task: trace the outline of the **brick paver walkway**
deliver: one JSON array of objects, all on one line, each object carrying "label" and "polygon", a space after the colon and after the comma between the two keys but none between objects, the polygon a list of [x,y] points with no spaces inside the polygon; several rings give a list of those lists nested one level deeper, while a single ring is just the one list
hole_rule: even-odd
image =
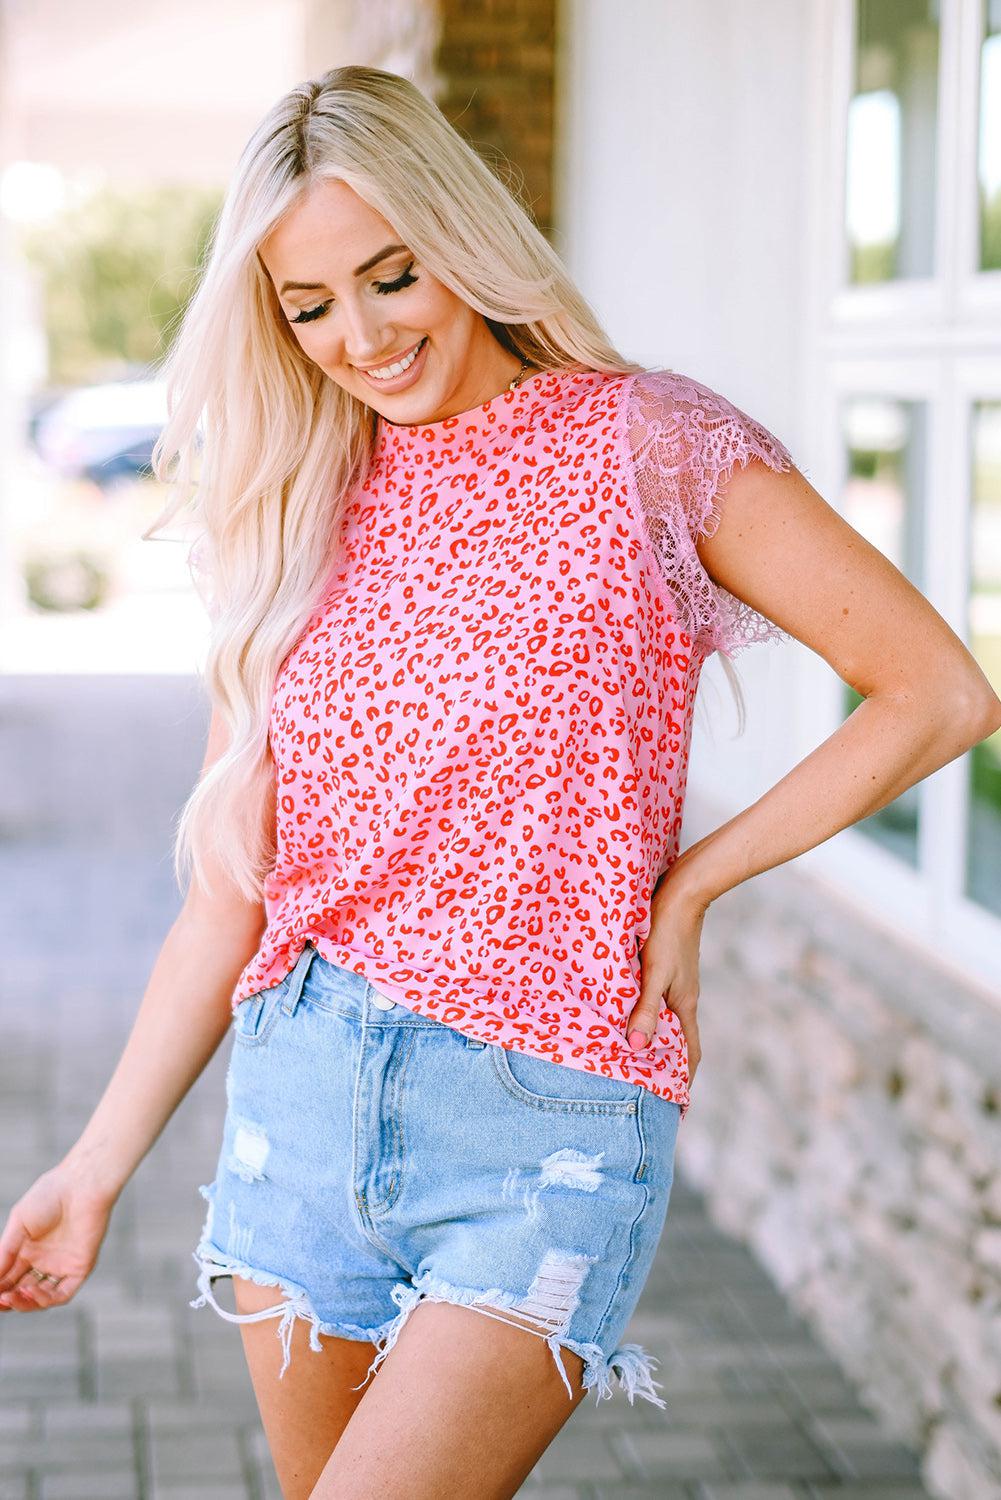
[{"label": "brick paver walkway", "polygon": [[[4,956],[0,1010],[0,1212],[74,1141],[115,1064],[160,943],[180,902],[170,871],[170,826],[200,764],[206,713],[194,678],[41,677],[0,680],[0,937]],[[195,1266],[190,1257],[205,1211],[196,1187],[213,1173],[224,1107],[225,1043],[125,1190],[94,1273],[70,1305],[44,1314],[0,1314],[0,1500],[280,1500],[242,1357],[239,1331],[208,1308],[193,1310]],[[658,1261],[627,1336],[659,1352],[667,1413],[619,1395],[595,1407],[590,1397],[544,1456],[524,1491],[556,1500],[649,1497],[671,1500],[916,1500],[923,1495],[914,1456],[886,1437],[750,1255],[717,1232],[678,1173]]]}]

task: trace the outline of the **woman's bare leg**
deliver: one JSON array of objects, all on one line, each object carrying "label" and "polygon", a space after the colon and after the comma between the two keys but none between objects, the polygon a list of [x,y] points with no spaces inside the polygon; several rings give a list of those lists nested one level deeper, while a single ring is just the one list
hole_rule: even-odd
[{"label": "woman's bare leg", "polygon": [[[309,1348],[309,1322],[297,1316],[292,1327],[291,1360],[283,1378],[278,1379],[284,1353],[276,1332],[277,1318],[239,1325],[246,1357],[267,1441],[285,1500],[306,1500],[365,1391],[364,1378],[377,1353],[374,1344],[320,1335],[322,1354]],[[234,1275],[234,1299],[238,1314],[253,1312],[285,1300],[280,1288],[261,1286]]]},{"label": "woman's bare leg", "polygon": [[444,1500],[506,1500],[515,1494],[543,1452],[585,1395],[581,1382],[584,1361],[565,1348],[560,1354],[575,1395],[570,1396],[543,1337],[465,1307],[442,1302],[420,1302],[415,1306],[391,1350],[366,1387],[312,1493],[313,1500]]}]

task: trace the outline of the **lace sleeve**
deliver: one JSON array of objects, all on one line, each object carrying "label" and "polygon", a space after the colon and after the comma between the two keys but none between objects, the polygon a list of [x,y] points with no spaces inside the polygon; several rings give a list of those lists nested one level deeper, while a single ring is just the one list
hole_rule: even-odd
[{"label": "lace sleeve", "polygon": [[678,603],[684,628],[709,654],[717,650],[729,656],[755,642],[791,639],[784,630],[714,582],[699,559],[695,544],[697,537],[713,535],[722,516],[719,492],[736,465],[759,459],[781,472],[794,467],[790,452],[772,433],[713,389],[674,371],[649,369],[633,376],[627,389],[625,418],[636,496],[654,553],[669,590]]}]

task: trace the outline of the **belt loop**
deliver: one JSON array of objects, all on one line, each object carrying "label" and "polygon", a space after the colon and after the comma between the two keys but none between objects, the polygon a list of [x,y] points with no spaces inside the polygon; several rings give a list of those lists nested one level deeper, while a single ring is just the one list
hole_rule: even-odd
[{"label": "belt loop", "polygon": [[311,964],[317,953],[315,946],[308,939],[291,973],[290,981],[287,993],[282,1003],[282,1012],[290,1017],[294,1015],[301,996],[304,983]]}]

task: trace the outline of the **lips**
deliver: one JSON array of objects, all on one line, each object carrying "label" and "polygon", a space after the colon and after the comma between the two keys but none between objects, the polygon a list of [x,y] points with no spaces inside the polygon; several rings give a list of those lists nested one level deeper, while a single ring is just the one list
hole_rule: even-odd
[{"label": "lips", "polygon": [[381,361],[379,365],[367,367],[356,366],[355,368],[364,373],[372,373],[389,367],[419,350],[428,336],[424,336],[413,345],[401,352]]}]

